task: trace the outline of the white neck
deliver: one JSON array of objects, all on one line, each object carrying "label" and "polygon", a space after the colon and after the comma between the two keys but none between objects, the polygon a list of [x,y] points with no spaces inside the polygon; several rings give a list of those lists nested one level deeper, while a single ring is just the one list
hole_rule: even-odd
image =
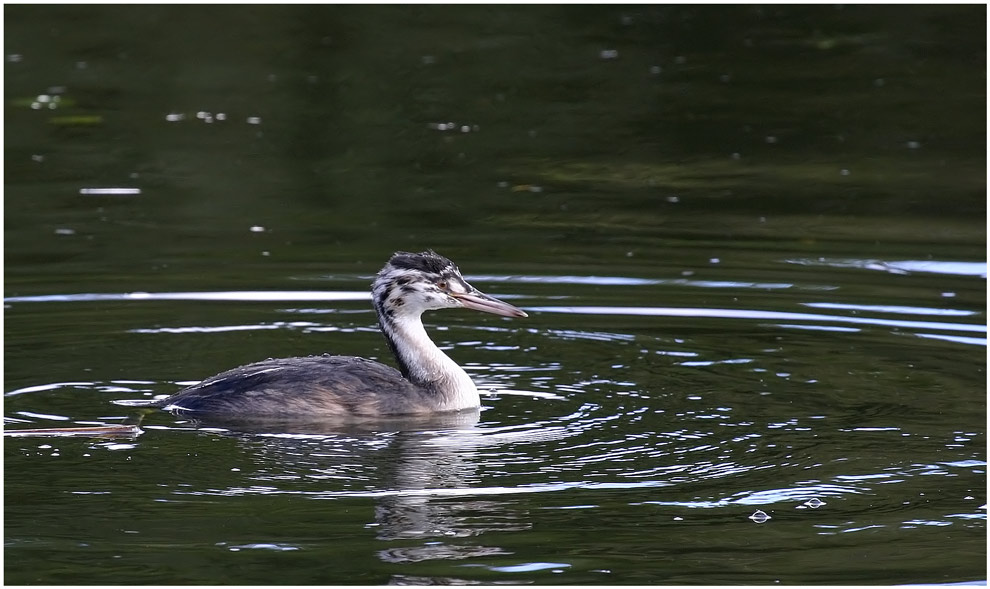
[{"label": "white neck", "polygon": [[398,316],[392,321],[382,323],[383,330],[392,343],[393,349],[409,380],[417,385],[431,389],[438,395],[441,411],[452,411],[480,407],[480,399],[476,386],[464,370],[435,345],[428,335],[419,315]]}]

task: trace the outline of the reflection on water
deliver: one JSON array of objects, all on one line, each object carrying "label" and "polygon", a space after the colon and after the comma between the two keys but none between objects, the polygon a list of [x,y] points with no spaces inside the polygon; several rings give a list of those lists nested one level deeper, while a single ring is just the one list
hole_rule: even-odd
[{"label": "reflection on water", "polygon": [[986,333],[986,325],[895,320],[879,318],[843,316],[816,314],[730,309],[686,309],[635,307],[526,307],[526,311],[552,313],[569,313],[595,315],[626,314],[631,315],[703,318],[748,319],[758,320],[832,322],[853,323],[906,328],[933,329],[943,329],[953,331],[966,331]]},{"label": "reflection on water", "polygon": [[371,300],[370,292],[306,291],[265,292],[232,291],[230,292],[199,292],[151,293],[143,292],[121,293],[91,293],[8,297],[4,299],[5,303],[48,302],[135,301],[187,300],[192,301],[256,301],[260,302],[293,301],[358,301]]},{"label": "reflection on water", "polygon": [[[376,551],[383,562],[397,563],[461,559],[510,553],[500,547],[451,543],[452,539],[475,537],[491,532],[523,531],[532,524],[502,503],[478,498],[472,490],[479,482],[478,468],[485,464],[477,456],[475,444],[464,443],[465,436],[483,435],[474,426],[477,413],[464,416],[446,416],[408,420],[371,421],[357,424],[252,425],[258,431],[285,429],[294,433],[262,433],[255,436],[235,435],[252,458],[252,471],[242,485],[227,488],[183,489],[174,492],[178,500],[185,496],[238,496],[248,494],[300,494],[312,499],[332,499],[344,496],[373,498],[375,504],[373,520],[365,525],[379,541],[397,545]],[[223,428],[206,430],[230,436]],[[312,486],[328,489],[313,492]],[[408,541],[421,541],[409,546]]]},{"label": "reflection on water", "polygon": [[882,271],[897,274],[906,274],[914,272],[967,276],[987,277],[987,264],[983,262],[954,262],[930,260],[900,260],[894,261],[872,260],[844,260],[819,258],[814,260],[806,259],[787,260],[791,263],[813,266],[817,265],[841,268],[857,268]]}]

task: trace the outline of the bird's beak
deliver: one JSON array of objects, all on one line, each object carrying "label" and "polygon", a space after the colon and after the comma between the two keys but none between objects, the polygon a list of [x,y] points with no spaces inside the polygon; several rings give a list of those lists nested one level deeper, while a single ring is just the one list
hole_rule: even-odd
[{"label": "bird's beak", "polygon": [[528,316],[525,312],[518,308],[495,298],[484,294],[476,290],[469,293],[448,293],[461,302],[464,307],[475,310],[507,317],[524,318]]}]

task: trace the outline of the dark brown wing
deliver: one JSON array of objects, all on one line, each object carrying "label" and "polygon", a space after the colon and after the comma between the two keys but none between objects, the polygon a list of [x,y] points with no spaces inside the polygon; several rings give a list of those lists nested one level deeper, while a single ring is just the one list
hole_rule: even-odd
[{"label": "dark brown wing", "polygon": [[326,355],[267,360],[238,367],[207,379],[161,401],[159,406],[186,415],[285,417],[410,414],[430,411],[430,393],[406,380],[397,370],[377,362],[358,357]]}]

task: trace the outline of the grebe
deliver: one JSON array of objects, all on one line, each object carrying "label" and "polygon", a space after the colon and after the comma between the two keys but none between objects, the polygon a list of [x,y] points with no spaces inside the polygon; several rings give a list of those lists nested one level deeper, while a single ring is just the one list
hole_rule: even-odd
[{"label": "grebe", "polygon": [[453,262],[431,250],[420,253],[396,252],[377,275],[372,285],[372,297],[380,328],[399,366],[399,371],[380,363],[359,357],[327,355],[266,360],[242,366],[216,375],[160,401],[154,405],[179,414],[221,417],[298,418],[425,414],[475,409],[481,405],[476,386],[464,370],[435,345],[426,332],[421,319],[423,311],[446,308],[467,308],[508,317],[527,317],[526,313],[516,307],[482,293],[466,282]]}]

